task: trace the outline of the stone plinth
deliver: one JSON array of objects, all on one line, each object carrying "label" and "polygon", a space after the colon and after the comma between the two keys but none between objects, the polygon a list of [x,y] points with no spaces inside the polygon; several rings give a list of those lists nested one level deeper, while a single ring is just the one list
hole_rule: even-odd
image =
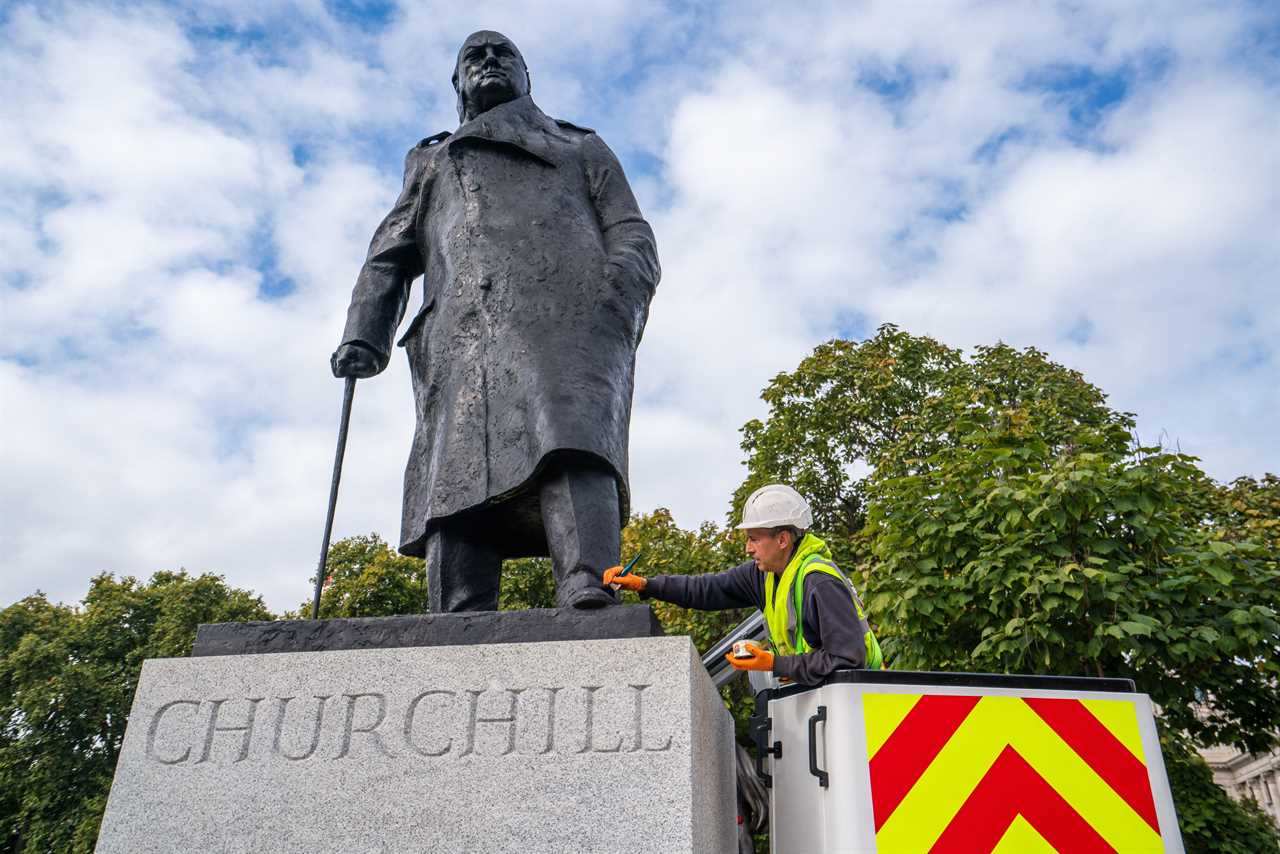
[{"label": "stone plinth", "polygon": [[649,605],[621,605],[596,610],[556,609],[428,614],[383,617],[239,622],[199,625],[192,656],[403,647],[583,640],[660,636],[664,634]]},{"label": "stone plinth", "polygon": [[235,655],[145,662],[98,842],[98,852],[336,852],[500,852],[622,854],[733,851],[735,811],[731,720],[686,636],[625,639]]}]

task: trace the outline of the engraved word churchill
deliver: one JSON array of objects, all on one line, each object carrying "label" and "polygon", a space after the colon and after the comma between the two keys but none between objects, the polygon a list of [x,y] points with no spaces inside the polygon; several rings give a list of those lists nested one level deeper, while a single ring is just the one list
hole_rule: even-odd
[{"label": "engraved word churchill", "polygon": [[270,761],[289,763],[344,759],[354,756],[413,760],[450,758],[568,756],[578,754],[639,754],[671,751],[674,740],[645,709],[652,685],[631,684],[623,686],[531,686],[514,688],[426,689],[410,695],[392,697],[377,691],[289,696],[168,700],[154,710],[147,725],[145,754],[150,762],[172,766]]}]

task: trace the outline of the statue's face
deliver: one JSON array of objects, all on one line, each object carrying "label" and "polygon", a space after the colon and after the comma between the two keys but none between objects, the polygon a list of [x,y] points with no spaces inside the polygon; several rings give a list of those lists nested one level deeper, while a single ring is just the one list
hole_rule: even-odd
[{"label": "statue's face", "polygon": [[469,38],[460,52],[456,72],[455,84],[466,107],[466,117],[475,116],[491,108],[527,94],[529,90],[528,74],[523,61],[514,44],[498,33],[482,32]]}]

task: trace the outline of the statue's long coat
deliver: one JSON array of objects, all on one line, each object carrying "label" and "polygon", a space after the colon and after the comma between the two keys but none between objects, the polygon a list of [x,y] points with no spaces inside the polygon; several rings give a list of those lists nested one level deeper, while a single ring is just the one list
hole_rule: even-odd
[{"label": "statue's long coat", "polygon": [[428,138],[408,153],[403,193],[376,232],[354,290],[343,340],[372,348],[385,368],[414,277],[425,275],[424,304],[398,343],[408,351],[418,421],[405,476],[401,552],[421,555],[430,524],[467,511],[489,509],[493,527],[508,554],[546,554],[534,480],[550,460],[590,457],[611,467],[619,483],[620,520],[628,515],[627,454],[635,353],[660,273],[652,231],[641,215],[618,161],[595,133],[546,117],[527,95],[494,108],[463,124],[454,134]]}]

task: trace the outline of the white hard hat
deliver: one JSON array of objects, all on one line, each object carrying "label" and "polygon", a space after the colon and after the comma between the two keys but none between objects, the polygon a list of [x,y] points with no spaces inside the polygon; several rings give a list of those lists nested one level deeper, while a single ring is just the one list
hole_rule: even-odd
[{"label": "white hard hat", "polygon": [[742,521],[736,529],[770,528],[791,526],[806,531],[812,524],[812,512],[807,502],[796,490],[784,484],[769,484],[754,491],[747,499],[744,505]]}]

